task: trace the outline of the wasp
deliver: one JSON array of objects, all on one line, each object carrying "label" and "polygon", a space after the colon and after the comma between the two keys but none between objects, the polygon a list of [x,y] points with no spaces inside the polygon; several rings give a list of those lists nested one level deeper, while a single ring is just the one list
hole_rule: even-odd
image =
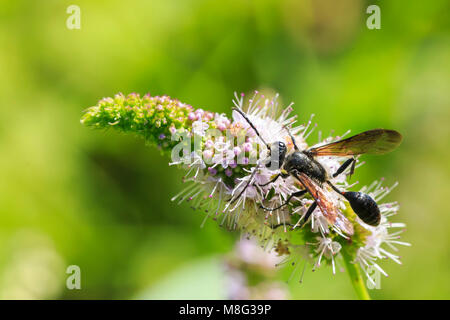
[{"label": "wasp", "polygon": [[[265,141],[245,113],[240,108],[232,108],[242,115],[259,138],[266,146],[269,152],[269,156],[265,166],[271,170],[280,170],[270,181],[259,186],[266,186],[274,182],[279,178],[286,178],[292,175],[305,188],[289,195],[282,204],[274,208],[267,208],[261,204],[261,208],[268,211],[276,210],[285,206],[295,197],[300,197],[309,192],[314,201],[304,216],[301,226],[305,224],[315,209],[319,208],[329,223],[339,227],[348,234],[353,234],[353,226],[347,218],[340,212],[336,206],[327,196],[324,187],[327,183],[333,191],[342,196],[349,202],[351,207],[361,220],[367,224],[373,226],[379,225],[381,218],[380,210],[374,199],[364,192],[341,191],[329,180],[341,174],[350,166],[350,176],[355,170],[356,156],[363,154],[372,154],[381,155],[392,151],[398,147],[402,140],[402,135],[395,130],[379,129],[368,130],[348,138],[304,150],[299,149],[293,136],[287,127],[285,128],[294,146],[293,152],[289,153],[284,142],[279,141],[269,144]],[[350,157],[331,175],[316,158],[322,156]],[[233,201],[237,199],[249,185],[251,180],[250,178],[247,184],[237,197]],[[257,173],[255,168],[252,174]]]}]

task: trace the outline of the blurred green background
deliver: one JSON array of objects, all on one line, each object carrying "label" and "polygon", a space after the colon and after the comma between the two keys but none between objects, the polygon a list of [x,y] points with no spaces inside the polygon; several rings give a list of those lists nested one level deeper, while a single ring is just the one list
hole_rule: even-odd
[{"label": "blurred green background", "polygon": [[[0,298],[114,298],[225,298],[220,255],[230,252],[238,235],[221,229],[211,220],[201,229],[202,214],[170,202],[170,197],[181,189],[181,172],[160,155],[158,150],[145,147],[142,141],[112,132],[91,131],[79,124],[82,111],[102,98],[120,92],[166,94],[198,107],[229,114],[233,92],[271,89],[280,93],[283,103],[295,102],[294,111],[305,122],[313,112],[319,128],[326,134],[333,128],[338,135],[351,128],[354,133],[376,127],[395,128],[404,134],[404,143],[397,151],[382,157],[363,156],[368,163],[357,171],[357,180],[364,185],[384,175],[387,184],[401,183],[387,200],[399,200],[402,208],[395,220],[406,222],[408,226],[403,238],[414,246],[400,249],[403,265],[388,261],[381,263],[390,276],[382,279],[381,289],[369,292],[376,299],[450,299],[450,216],[447,202],[450,192],[449,148],[450,136],[450,2],[446,1],[279,0],[237,1],[118,1],[45,0],[41,1],[0,1]],[[289,283],[291,297],[297,299],[351,299],[356,297],[345,272],[332,276],[329,267],[314,273],[307,271],[302,285],[295,280]],[[66,267],[72,263],[81,267],[81,290],[66,290]],[[372,3],[381,7],[381,30],[368,30],[366,9]],[[68,30],[66,8],[72,4],[81,7],[81,30]],[[279,279],[286,281],[291,270],[281,270]]]}]

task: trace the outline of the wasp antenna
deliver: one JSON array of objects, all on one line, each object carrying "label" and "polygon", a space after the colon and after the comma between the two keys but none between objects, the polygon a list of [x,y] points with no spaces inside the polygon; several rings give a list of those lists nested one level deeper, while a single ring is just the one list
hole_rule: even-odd
[{"label": "wasp antenna", "polygon": [[299,149],[296,143],[296,141],[292,134],[291,133],[289,129],[285,124],[283,127],[288,133],[291,139],[293,144],[296,151],[299,151]]},{"label": "wasp antenna", "polygon": [[260,139],[266,146],[270,151],[270,147],[266,141],[262,138],[259,132],[247,116],[241,109],[237,107],[233,107],[232,110],[234,110],[238,112],[247,122],[255,132]]}]

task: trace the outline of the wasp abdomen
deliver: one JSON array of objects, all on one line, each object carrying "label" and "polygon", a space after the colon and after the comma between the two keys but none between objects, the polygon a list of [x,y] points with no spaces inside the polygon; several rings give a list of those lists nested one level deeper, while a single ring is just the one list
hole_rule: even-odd
[{"label": "wasp abdomen", "polygon": [[361,192],[346,192],[342,194],[348,200],[353,210],[359,217],[362,220],[367,224],[373,226],[377,226],[380,222],[381,216],[379,208],[377,204],[373,199],[373,198],[366,194]]}]

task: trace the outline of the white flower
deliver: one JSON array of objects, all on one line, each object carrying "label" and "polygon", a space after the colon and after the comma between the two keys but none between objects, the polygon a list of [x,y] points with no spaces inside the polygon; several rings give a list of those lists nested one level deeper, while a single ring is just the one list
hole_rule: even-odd
[{"label": "white flower", "polygon": [[[387,277],[387,273],[375,262],[379,259],[390,259],[401,265],[400,257],[387,250],[398,251],[397,245],[410,246],[408,242],[403,242],[398,240],[406,225],[402,223],[392,223],[388,221],[388,217],[395,215],[399,209],[399,205],[395,202],[388,203],[379,204],[380,211],[382,215],[380,224],[376,227],[370,226],[358,219],[359,223],[371,233],[365,240],[365,246],[359,248],[356,254],[355,262],[360,264],[367,276],[369,280],[374,282],[368,273],[368,268],[374,268]],[[360,192],[366,192],[378,202],[396,187],[397,183],[390,188],[382,187],[382,180],[373,182],[369,187],[363,187]],[[392,228],[402,228],[400,230],[390,233]]]},{"label": "white flower", "polygon": [[223,137],[221,136],[214,140],[213,145],[214,149],[219,152],[222,152],[227,150],[230,146],[230,142],[225,141],[225,137]]},{"label": "white flower", "polygon": [[209,127],[209,125],[201,120],[198,120],[192,123],[192,132],[196,135],[203,137],[204,136],[206,131]]},{"label": "white flower", "polygon": [[[303,125],[297,126],[293,126],[296,117],[288,117],[292,109],[291,105],[281,112],[279,116],[275,118],[274,117],[278,112],[279,106],[277,101],[278,95],[271,99],[262,99],[256,91],[254,95],[249,101],[246,114],[263,138],[268,144],[278,141],[283,141],[288,147],[292,148],[292,142],[285,127],[289,128],[292,134],[296,135],[300,132],[302,133],[296,137],[297,145],[301,147],[307,146],[302,137],[303,137],[305,127]],[[244,192],[237,201],[237,205],[244,203],[248,199],[260,201],[266,197],[272,188],[279,197],[274,197],[266,204],[274,207],[279,205],[284,202],[290,194],[298,190],[295,180],[291,178],[285,179],[279,179],[275,182],[262,188],[258,185],[268,183],[274,175],[281,171],[271,171],[259,162],[247,176],[240,178],[238,183],[233,190],[232,195],[237,195],[245,188]],[[239,112],[233,111],[233,119],[232,126],[246,129],[250,136],[244,144],[241,150],[249,152],[253,150],[258,145],[263,156],[260,160],[269,154],[266,147],[254,133],[254,131]],[[243,96],[239,97],[235,94],[234,106],[244,110],[244,100]],[[229,210],[234,210],[236,206],[231,206]],[[280,212],[274,214],[280,217]]]},{"label": "white flower", "polygon": [[335,274],[335,262],[334,258],[336,254],[340,251],[342,247],[340,243],[334,241],[330,238],[326,237],[317,237],[318,241],[318,245],[316,251],[317,254],[318,252],[318,257],[316,262],[315,265],[316,267],[320,267],[321,261],[323,256],[324,256],[332,261],[332,266],[333,274]]},{"label": "white flower", "polygon": [[[272,211],[267,211],[260,209],[261,204],[269,208],[277,208],[287,200],[291,194],[305,188],[292,176],[269,183],[281,170],[271,170],[265,166],[269,153],[266,146],[261,140],[269,144],[279,141],[285,142],[289,153],[293,151],[293,143],[288,131],[293,135],[300,150],[305,150],[309,148],[306,140],[317,126],[312,124],[312,118],[304,125],[297,124],[296,116],[290,116],[292,104],[280,111],[276,96],[272,99],[267,99],[256,92],[245,108],[243,96],[235,96],[234,105],[244,112],[261,136],[260,140],[255,131],[239,112],[233,111],[231,120],[224,115],[208,113],[208,117],[202,116],[205,112],[194,112],[191,118],[196,119],[192,124],[192,132],[202,138],[202,150],[198,153],[193,153],[188,156],[191,161],[185,181],[193,182],[172,199],[179,202],[190,201],[193,208],[204,210],[207,214],[202,225],[209,216],[232,229],[237,228],[257,239],[263,247],[270,249],[277,245],[279,255],[289,255],[279,265],[289,262],[298,267],[300,258],[314,264],[314,268],[321,266],[325,260],[332,265],[333,274],[336,270],[336,258],[340,255],[341,247],[349,245],[356,251],[355,262],[360,264],[368,275],[367,268],[375,268],[386,275],[378,263],[379,259],[389,258],[400,264],[396,245],[410,245],[397,239],[402,231],[392,232],[392,228],[404,228],[405,224],[389,222],[390,217],[398,212],[399,207],[396,202],[382,204],[378,202],[395,187],[383,188],[380,181],[359,190],[368,194],[378,203],[382,215],[380,224],[375,227],[366,224],[355,215],[346,199],[325,184],[320,188],[322,195],[337,211],[338,215],[334,222],[330,222],[318,206],[312,213],[308,222],[303,226],[305,213],[315,200],[308,194],[291,200],[290,204]],[[317,160],[331,176],[348,158],[343,157],[319,156]],[[349,182],[347,171],[330,180],[339,190],[348,191],[359,182]],[[317,146],[339,140],[351,131],[339,137],[328,136],[322,140],[320,131]],[[227,132],[227,137],[214,135],[207,130],[211,126],[223,133]],[[356,234],[346,233],[345,219],[349,220]],[[301,234],[302,243],[296,242],[291,235],[297,233]],[[243,259],[252,259],[252,257],[243,255]],[[357,168],[365,162],[357,162]],[[200,158],[204,156],[206,163]]]}]

